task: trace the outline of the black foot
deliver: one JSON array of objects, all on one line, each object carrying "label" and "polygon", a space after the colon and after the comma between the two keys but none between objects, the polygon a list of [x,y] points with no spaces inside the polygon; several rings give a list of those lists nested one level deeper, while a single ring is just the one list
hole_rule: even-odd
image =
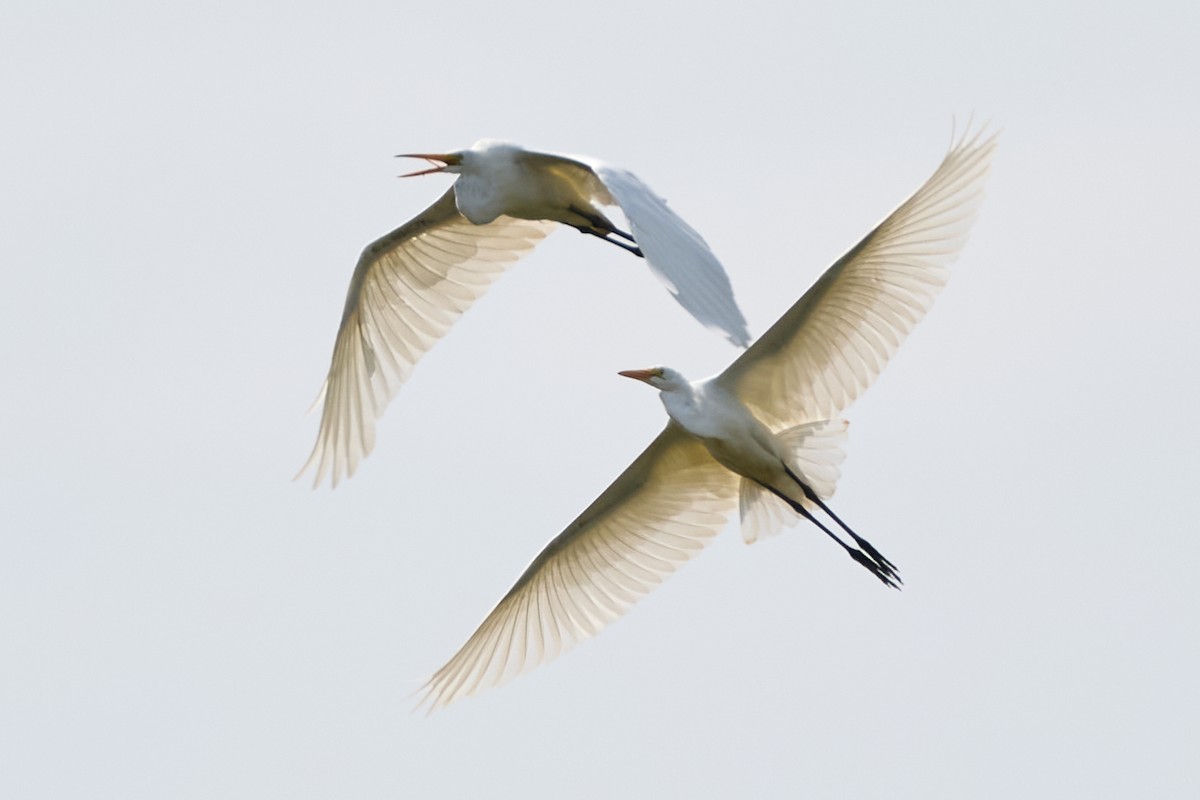
[{"label": "black foot", "polygon": [[876,561],[885,572],[898,580],[897,567],[887,559],[875,548],[866,540],[851,531],[846,530],[854,540],[870,557]]},{"label": "black foot", "polygon": [[867,569],[884,584],[892,588],[899,590],[901,581],[894,571],[880,566],[865,553],[859,550],[848,548],[847,551],[855,561]]},{"label": "black foot", "polygon": [[[889,578],[901,583],[898,573],[898,568],[878,551],[870,542],[859,536],[831,509],[817,496],[813,490],[785,465],[785,472],[799,485],[807,499],[814,503],[841,527],[875,563],[878,569]],[[856,555],[854,559],[862,563],[861,559]],[[884,581],[894,586],[890,581]]]}]

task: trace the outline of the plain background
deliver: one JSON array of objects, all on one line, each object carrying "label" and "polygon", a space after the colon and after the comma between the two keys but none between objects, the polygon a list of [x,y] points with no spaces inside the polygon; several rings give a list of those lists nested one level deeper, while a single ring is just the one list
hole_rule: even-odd
[{"label": "plain background", "polygon": [[[1200,14],[1195,3],[766,3],[252,3],[7,2],[0,13],[0,367],[4,369],[0,445],[0,795],[13,798],[780,797],[1195,797],[1200,792],[1196,525],[1198,278],[1194,230],[1200,213]],[[754,333],[761,333],[845,250],[928,176],[970,114],[1004,131],[981,216],[947,290],[874,387],[850,410],[849,456],[833,507],[902,568],[904,592],[887,591],[810,527],[746,547],[735,526],[610,629],[544,668],[430,717],[410,713],[422,680],[449,657],[537,552],[618,474],[666,420],[655,394],[615,372],[667,363],[696,378],[724,368],[736,351],[689,319],[633,257],[563,230],[498,283],[420,365],[381,423],[377,452],[336,492],[290,481],[311,447],[318,417],[304,415],[324,376],[349,276],[361,246],[421,210],[449,184],[442,176],[400,181],[395,152],[460,149],[485,136],[600,157],[636,171],[705,236],[726,265]]]}]

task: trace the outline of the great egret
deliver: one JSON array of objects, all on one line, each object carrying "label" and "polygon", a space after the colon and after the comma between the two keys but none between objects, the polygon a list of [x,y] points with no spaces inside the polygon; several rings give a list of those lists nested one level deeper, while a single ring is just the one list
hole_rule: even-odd
[{"label": "great egret", "polygon": [[[756,343],[716,377],[690,383],[674,370],[658,368],[620,373],[657,387],[670,418],[665,429],[598,499],[546,546],[460,650],[427,682],[422,702],[435,709],[487,687],[498,685],[568,649],[614,620],[720,532],[740,499],[743,535],[749,543],[803,517],[812,520],[882,582],[894,587],[899,579],[893,564],[830,512],[824,501],[834,493],[846,423],[832,419],[863,392],[932,302],[963,245],[981,195],[997,139],[979,132],[961,137],[926,183],[835,263]],[[858,545],[849,545],[812,515],[819,509],[828,514]]]},{"label": "great egret", "polygon": [[[335,488],[342,476],[350,476],[374,446],[376,420],[424,354],[507,267],[533,248],[559,222],[640,255],[683,307],[704,325],[722,331],[733,344],[746,347],[751,338],[723,267],[701,237],[635,175],[595,160],[529,151],[508,143],[484,140],[465,150],[443,154],[405,154],[441,164],[403,177],[442,172],[459,174],[454,184],[423,213],[365,248],[353,273],[327,379],[317,400],[324,405],[316,443],[300,474],[315,466],[314,487],[328,474]],[[632,226],[632,234],[619,230],[600,208],[605,205],[618,205]]]}]

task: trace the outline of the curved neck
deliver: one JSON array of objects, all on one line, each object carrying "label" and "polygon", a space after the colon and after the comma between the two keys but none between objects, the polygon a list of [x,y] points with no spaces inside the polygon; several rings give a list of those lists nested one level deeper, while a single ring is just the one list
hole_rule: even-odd
[{"label": "curved neck", "polygon": [[684,381],[681,385],[676,385],[669,388],[660,390],[660,398],[669,416],[686,429],[693,430],[702,405],[702,397],[696,386]]}]

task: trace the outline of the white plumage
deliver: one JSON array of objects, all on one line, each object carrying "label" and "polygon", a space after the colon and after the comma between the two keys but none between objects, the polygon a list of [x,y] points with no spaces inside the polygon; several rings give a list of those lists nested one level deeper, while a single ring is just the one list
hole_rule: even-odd
[{"label": "white plumage", "polygon": [[[657,387],[670,418],[663,433],[574,521],[545,547],[460,650],[427,682],[423,701],[433,709],[507,680],[551,658],[603,628],[697,552],[722,529],[739,501],[747,542],[768,534],[804,514],[835,540],[861,565],[890,587],[900,581],[893,564],[838,519],[823,502],[835,491],[846,423],[835,419],[877,376],[905,336],[928,309],[960,251],[982,195],[997,139],[982,132],[962,136],[925,184],[837,261],[760,339],[719,375],[694,383],[664,367],[621,373]],[[812,515],[817,508],[827,512],[858,547],[849,545]]]},{"label": "white plumage", "polygon": [[[467,150],[437,155],[413,155],[442,164],[413,174],[458,173],[457,181],[433,205],[399,228],[366,247],[352,277],[328,375],[318,401],[324,404],[316,443],[300,474],[315,466],[314,486],[328,476],[334,485],[353,472],[374,447],[376,421],[419,360],[505,269],[533,248],[559,222],[641,255],[681,305],[701,323],[722,333],[735,345],[746,347],[751,339],[724,269],[702,238],[632,173],[593,160],[528,151],[512,144],[483,140]],[[632,234],[619,230],[601,208],[618,205],[630,223]]]}]

